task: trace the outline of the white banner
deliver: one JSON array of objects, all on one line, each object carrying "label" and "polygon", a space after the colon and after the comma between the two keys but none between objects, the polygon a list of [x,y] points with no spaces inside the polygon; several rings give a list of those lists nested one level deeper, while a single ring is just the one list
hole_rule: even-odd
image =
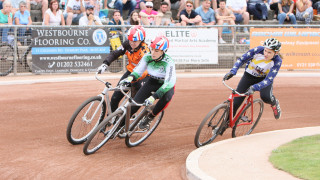
[{"label": "white banner", "polygon": [[167,53],[172,57],[176,64],[218,64],[218,32],[217,28],[207,29],[202,28],[198,29],[194,28],[189,29],[173,28],[167,28],[169,29],[161,28],[158,29],[154,28],[145,28],[146,32],[146,42],[150,45],[152,39],[159,35],[165,35],[169,40],[169,49]]}]

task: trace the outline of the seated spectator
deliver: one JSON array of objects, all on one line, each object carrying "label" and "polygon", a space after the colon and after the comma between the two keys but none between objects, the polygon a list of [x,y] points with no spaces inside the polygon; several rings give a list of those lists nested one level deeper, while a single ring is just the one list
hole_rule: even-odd
[{"label": "seated spectator", "polygon": [[141,25],[141,21],[139,17],[139,13],[136,11],[132,11],[132,13],[131,13],[127,23],[127,25]]},{"label": "seated spectator", "polygon": [[293,0],[280,0],[278,3],[279,14],[278,15],[279,24],[283,24],[285,20],[289,21],[290,20],[292,24],[297,24],[296,22],[296,18],[294,14],[293,13],[294,4]]},{"label": "seated spectator", "polygon": [[[13,24],[13,20],[11,10],[11,2],[6,0],[6,1],[3,2],[3,9],[0,10],[0,26],[12,25]],[[0,30],[2,37],[2,43],[7,42],[8,42],[8,33],[10,30],[10,28],[0,28]]]},{"label": "seated spectator", "polygon": [[[113,13],[113,19],[110,21],[109,21],[108,25],[124,25],[124,22],[119,10],[115,10]],[[109,29],[111,30],[109,31],[117,31],[122,34],[122,28],[120,27],[113,27]]]},{"label": "seated spectator", "polygon": [[312,3],[310,0],[297,0],[296,3],[296,19],[301,21],[305,21],[306,24],[310,24],[312,20],[313,16],[313,12]]},{"label": "seated spectator", "polygon": [[48,8],[48,0],[26,0],[27,4],[28,11],[32,14],[31,15],[32,21],[37,22],[42,22],[44,18],[45,13]]},{"label": "seated spectator", "polygon": [[247,5],[248,3],[248,12],[252,15],[253,15],[255,19],[261,20],[261,18],[264,22],[267,19],[268,15],[268,9],[266,5],[263,0],[248,0]]},{"label": "seated spectator", "polygon": [[64,17],[66,22],[66,25],[77,24],[79,24],[79,20],[83,15],[83,14],[85,11],[84,2],[81,0],[68,0],[67,7],[67,8],[64,13]]},{"label": "seated spectator", "polygon": [[[244,25],[248,25],[249,23],[249,13],[247,11],[247,5],[246,0],[227,0],[227,4],[226,2],[227,8],[229,8],[231,10],[236,18],[235,21],[236,24],[239,24],[243,22]],[[248,28],[246,27],[244,27],[243,31],[246,33],[248,33]]]},{"label": "seated spectator", "polygon": [[59,5],[57,0],[52,0],[49,5],[49,7],[47,11],[46,10],[43,22],[43,25],[57,26],[62,25],[64,26],[65,24],[64,15],[63,17],[63,12],[60,10]]},{"label": "seated spectator", "polygon": [[276,20],[278,13],[279,15],[279,10],[278,6],[279,0],[269,0],[269,5],[271,10],[273,10],[275,14],[274,13],[274,17]]},{"label": "seated spectator", "polygon": [[123,17],[123,10],[129,10],[128,17],[125,19],[128,19],[130,14],[131,14],[132,11],[134,11],[137,3],[136,0],[116,0],[115,5],[114,3],[115,9],[118,9],[119,10],[122,17]]},{"label": "seated spectator", "polygon": [[180,19],[180,14],[183,9],[185,9],[185,6],[186,0],[164,0],[164,2],[167,2],[169,7],[167,8],[170,10],[178,10],[177,16],[173,18]]},{"label": "seated spectator", "polygon": [[198,25],[200,24],[202,20],[200,15],[196,13],[193,9],[193,2],[190,0],[188,0],[186,3],[186,9],[182,10],[180,14],[179,24],[178,22],[176,25],[180,26]]},{"label": "seated spectator", "polygon": [[[226,0],[220,0],[219,5],[219,7],[216,12],[217,25],[222,25],[225,23],[229,24],[230,25],[235,25],[235,19],[236,19],[232,11],[226,7]],[[225,44],[226,42],[222,39],[222,35],[223,27],[218,27],[218,31],[219,41],[220,44]],[[234,29],[235,28],[231,27],[232,33],[232,43],[234,43]]]},{"label": "seated spectator", "polygon": [[[32,21],[31,19],[30,12],[27,10],[26,6],[26,2],[22,1],[19,4],[19,11],[16,12],[14,16],[13,24],[18,25],[32,25]],[[18,31],[18,46],[20,46],[22,41],[25,40],[24,36],[31,35],[31,29],[29,28],[19,28]]]},{"label": "seated spectator", "polygon": [[172,18],[172,13],[169,9],[168,7],[169,7],[167,2],[163,1],[160,6],[160,11],[159,9],[158,14],[162,14],[160,25],[174,25],[175,22],[174,21]]},{"label": "seated spectator", "polygon": [[158,12],[153,10],[153,3],[149,1],[147,2],[146,3],[146,10],[141,10],[139,14],[141,18],[142,24],[145,25],[160,25],[160,21],[161,21],[162,14],[159,14],[158,16]]},{"label": "seated spectator", "polygon": [[94,7],[94,14],[95,16],[99,16],[100,11],[101,7],[100,9],[100,4],[99,0],[84,0],[85,6],[84,4],[85,8],[87,5],[93,5]]},{"label": "seated spectator", "polygon": [[211,1],[209,0],[203,0],[202,5],[195,9],[195,12],[201,16],[202,20],[200,23],[200,25],[214,25],[216,22],[215,18],[214,11],[211,7],[210,9],[211,3]]},{"label": "seated spectator", "polygon": [[139,4],[140,10],[146,10],[146,2],[151,2],[154,0],[140,0]]},{"label": "seated spectator", "polygon": [[312,5],[313,9],[317,10],[317,15],[320,15],[320,0],[312,0],[313,5],[312,3]]},{"label": "seated spectator", "polygon": [[99,17],[94,15],[94,10],[95,6],[88,4],[90,5],[87,5],[85,9],[87,10],[85,12],[86,14],[80,18],[79,23],[80,26],[95,25],[102,25],[101,21]]},{"label": "seated spectator", "polygon": [[11,11],[14,17],[15,12],[19,11],[19,3],[22,2],[26,2],[26,0],[7,0],[5,1],[10,1],[11,3]]}]

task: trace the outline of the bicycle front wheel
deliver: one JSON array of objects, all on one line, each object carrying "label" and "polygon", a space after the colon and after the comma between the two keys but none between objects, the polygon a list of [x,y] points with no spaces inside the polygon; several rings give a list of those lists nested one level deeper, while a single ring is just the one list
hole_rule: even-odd
[{"label": "bicycle front wheel", "polygon": [[242,112],[239,117],[236,121],[232,131],[232,137],[236,137],[240,136],[249,135],[257,125],[262,115],[264,107],[264,104],[262,100],[261,99],[257,99],[253,101],[253,105],[250,103],[246,106]]},{"label": "bicycle front wheel", "polygon": [[[131,128],[130,127],[129,135],[126,136],[125,142],[128,148],[129,147],[133,147],[137,146],[143,142],[153,133],[160,123],[163,117],[164,113],[164,111],[162,111],[151,121],[149,129],[145,130],[143,130],[139,129],[139,123],[133,124]],[[138,121],[136,122],[140,122],[147,114],[146,112],[145,115],[140,117],[142,118]]]},{"label": "bicycle front wheel", "polygon": [[216,138],[220,131],[222,127],[226,123],[223,123],[225,120],[228,114],[228,104],[220,104],[211,110],[202,121],[197,130],[194,141],[196,147],[200,147],[206,145],[210,143]]},{"label": "bicycle front wheel", "polygon": [[106,104],[104,100],[102,103],[102,97],[98,96],[95,96],[88,99],[81,104],[73,114],[69,121],[66,132],[67,138],[70,143],[75,145],[78,144],[84,143],[95,127],[97,127],[100,121],[101,122],[102,121],[105,115],[106,111]]},{"label": "bicycle front wheel", "polygon": [[[123,114],[124,113],[122,110],[118,110],[111,114],[97,126],[89,136],[83,148],[83,151],[85,155],[89,155],[94,153],[101,148],[104,144],[108,142],[109,139],[114,138],[115,138],[114,135],[121,123],[122,119],[120,119],[120,118]],[[119,119],[121,120],[120,121],[116,121],[119,120]]]},{"label": "bicycle front wheel", "polygon": [[0,43],[0,76],[5,76],[12,72],[14,64],[14,50],[12,46],[6,43],[2,43],[1,45]]}]

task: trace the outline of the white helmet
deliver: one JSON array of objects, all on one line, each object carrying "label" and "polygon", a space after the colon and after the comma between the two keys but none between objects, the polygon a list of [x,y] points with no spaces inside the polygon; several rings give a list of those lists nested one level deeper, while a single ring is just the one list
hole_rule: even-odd
[{"label": "white helmet", "polygon": [[281,47],[281,43],[276,39],[274,38],[270,38],[268,39],[264,42],[263,47],[273,50],[277,52],[278,51],[280,51]]}]

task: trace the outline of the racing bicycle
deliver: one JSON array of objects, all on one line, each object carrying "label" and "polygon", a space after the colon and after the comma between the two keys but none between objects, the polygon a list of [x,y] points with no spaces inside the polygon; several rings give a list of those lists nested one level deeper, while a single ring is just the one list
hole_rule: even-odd
[{"label": "racing bicycle", "polygon": [[[232,91],[232,92],[228,99],[223,103],[218,105],[211,110],[205,117],[202,121],[197,130],[194,141],[196,147],[200,147],[208,144],[212,142],[218,135],[222,135],[228,127],[232,128],[232,137],[236,137],[245,135],[249,135],[254,129],[257,125],[262,115],[264,107],[264,102],[260,99],[253,99],[253,94],[248,95],[239,93],[235,90],[226,84],[223,79],[223,84]],[[245,95],[246,99],[237,114],[233,117],[233,105],[235,97],[244,97]]]},{"label": "racing bicycle", "polygon": [[[129,147],[133,147],[137,146],[146,140],[155,130],[161,121],[164,115],[164,111],[158,114],[153,120],[150,125],[148,129],[140,129],[139,126],[141,120],[148,116],[152,111],[155,105],[148,106],[144,103],[140,104],[134,101],[130,94],[124,92],[124,86],[120,85],[118,87],[123,94],[125,95],[126,99],[125,103],[121,106],[119,106],[117,110],[111,114],[98,125],[89,136],[83,148],[84,154],[89,155],[94,153],[102,147],[106,143],[111,139],[120,138],[125,138],[125,144]],[[130,118],[131,110],[131,106],[139,106],[144,107]]]}]

